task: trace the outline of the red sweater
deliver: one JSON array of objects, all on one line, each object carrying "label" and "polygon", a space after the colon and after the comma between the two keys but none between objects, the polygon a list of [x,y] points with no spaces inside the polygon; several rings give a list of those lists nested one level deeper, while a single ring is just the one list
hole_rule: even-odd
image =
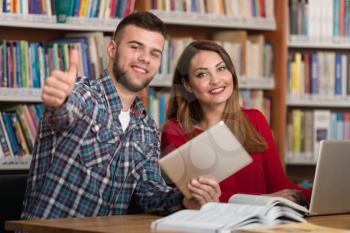
[{"label": "red sweater", "polygon": [[[231,195],[238,193],[251,194],[264,194],[273,193],[285,189],[294,189],[301,190],[309,201],[311,197],[311,190],[302,189],[302,188],[292,183],[285,175],[277,152],[270,128],[265,118],[262,113],[256,110],[243,110],[243,112],[249,121],[266,141],[268,148],[262,153],[251,154],[253,162],[235,174],[220,182],[220,186],[222,194],[220,198],[220,202],[227,202]],[[190,139],[183,131],[179,124],[176,120],[170,120],[164,127],[161,140],[161,145],[162,153],[166,154],[188,141]],[[202,131],[196,128],[195,135],[199,135]]]}]

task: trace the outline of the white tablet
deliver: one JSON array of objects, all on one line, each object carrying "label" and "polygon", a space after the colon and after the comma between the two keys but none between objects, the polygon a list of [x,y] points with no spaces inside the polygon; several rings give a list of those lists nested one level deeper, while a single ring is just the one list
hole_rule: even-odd
[{"label": "white tablet", "polygon": [[219,182],[230,176],[252,162],[252,158],[243,147],[223,121],[220,122],[184,144],[160,159],[159,163],[162,170],[187,198],[191,196],[187,187],[188,183],[192,178],[196,178],[200,176],[208,176],[213,177]]}]

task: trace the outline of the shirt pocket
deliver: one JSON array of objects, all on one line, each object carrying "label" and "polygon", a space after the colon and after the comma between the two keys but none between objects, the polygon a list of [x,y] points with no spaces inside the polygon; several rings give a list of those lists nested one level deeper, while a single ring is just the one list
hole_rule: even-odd
[{"label": "shirt pocket", "polygon": [[86,167],[92,167],[107,166],[110,162],[114,155],[119,144],[119,136],[110,129],[104,128],[98,125],[94,125],[87,135],[81,148],[80,156],[82,161]]}]

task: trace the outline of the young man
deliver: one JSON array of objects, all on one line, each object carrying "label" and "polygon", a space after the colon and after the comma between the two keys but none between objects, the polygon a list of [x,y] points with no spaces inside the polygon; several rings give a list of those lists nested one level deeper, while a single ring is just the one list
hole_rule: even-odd
[{"label": "young man", "polygon": [[189,208],[197,208],[207,201],[217,201],[220,194],[218,183],[214,180],[202,177],[191,182],[189,188],[193,195],[192,200],[184,199],[178,190],[166,186],[161,176],[157,161],[160,151],[159,133],[153,120],[147,115],[137,94],[149,84],[159,67],[163,48],[165,31],[163,23],[151,13],[142,12],[132,14],[121,21],[116,30],[113,40],[108,47],[109,66],[98,80],[81,79],[76,84],[76,72],[78,61],[77,51],[73,50],[70,55],[70,68],[65,72],[55,70],[46,80],[43,88],[42,97],[46,110],[41,121],[30,170],[22,215],[22,219],[75,217],[105,215],[127,214],[131,201],[144,212],[166,214],[184,207]]}]

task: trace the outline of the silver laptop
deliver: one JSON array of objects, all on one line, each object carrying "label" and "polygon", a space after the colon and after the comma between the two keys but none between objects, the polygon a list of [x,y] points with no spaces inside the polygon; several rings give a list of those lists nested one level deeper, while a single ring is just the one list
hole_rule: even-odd
[{"label": "silver laptop", "polygon": [[315,175],[312,195],[310,204],[309,215],[324,215],[331,214],[350,213],[350,141],[340,141],[324,140],[326,141],[321,141],[319,155],[317,162]]},{"label": "silver laptop", "polygon": [[251,163],[253,160],[223,121],[221,121],[212,127],[190,140],[159,160],[159,164],[161,168],[168,177],[179,189],[183,193],[186,198],[191,196],[187,186],[190,179],[200,176],[215,177],[218,182],[219,182]]}]

